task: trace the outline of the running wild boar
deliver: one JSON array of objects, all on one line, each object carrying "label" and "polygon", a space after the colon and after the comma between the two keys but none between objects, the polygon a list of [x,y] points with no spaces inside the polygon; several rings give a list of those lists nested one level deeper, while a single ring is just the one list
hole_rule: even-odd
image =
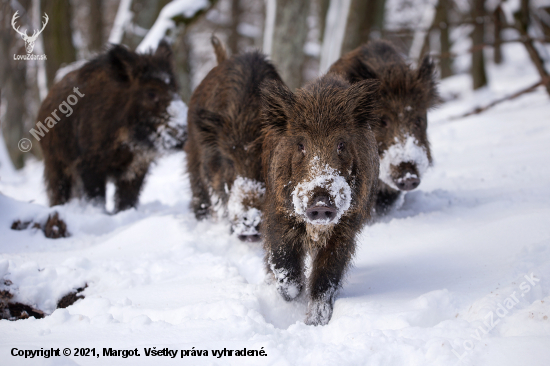
[{"label": "running wild boar", "polygon": [[370,216],[376,195],[379,161],[374,134],[370,126],[376,122],[377,81],[368,80],[351,85],[342,78],[335,75],[326,75],[293,93],[281,82],[267,82],[262,88],[264,123],[264,136],[262,160],[266,189],[263,231],[267,273],[272,274],[278,291],[286,301],[294,300],[306,287],[310,299],[305,324],[326,325],[331,318],[335,295],[341,284],[342,278],[354,255],[357,235]]},{"label": "running wild boar", "polygon": [[424,57],[417,70],[412,70],[403,57],[391,44],[385,41],[375,41],[357,48],[344,56],[332,65],[328,73],[340,73],[352,84],[368,79],[376,79],[380,81],[380,123],[374,128],[380,157],[380,178],[376,209],[380,213],[386,212],[399,197],[400,193],[415,189],[420,183],[422,177],[432,160],[427,133],[427,111],[436,104],[438,97],[434,73],[434,65],[428,56]]},{"label": "running wild boar", "polygon": [[172,52],[168,44],[162,41],[154,54],[138,54],[118,45],[113,46],[105,53],[88,62],[79,69],[69,73],[58,83],[53,86],[40,108],[36,127],[41,136],[34,134],[39,139],[44,153],[45,169],[44,174],[50,206],[64,204],[73,197],[82,197],[97,204],[104,205],[107,180],[113,180],[116,187],[115,203],[117,212],[138,205],[140,191],[150,165],[161,153],[171,150],[181,150],[186,136],[185,115],[186,107],[179,97],[172,65]]},{"label": "running wild boar", "polygon": [[194,92],[189,105],[189,139],[185,148],[187,155],[187,166],[192,188],[192,208],[198,221],[210,215],[228,216],[231,224],[231,230],[243,241],[260,241],[261,207],[265,190],[261,174],[261,105],[259,85],[266,80],[281,80],[274,66],[259,52],[252,52],[227,58],[225,50],[216,37],[212,37],[212,42],[219,65],[211,70]]}]

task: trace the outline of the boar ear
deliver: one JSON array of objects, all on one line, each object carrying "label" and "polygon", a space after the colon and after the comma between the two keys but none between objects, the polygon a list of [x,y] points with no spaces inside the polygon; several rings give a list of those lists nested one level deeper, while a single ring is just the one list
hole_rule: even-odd
[{"label": "boar ear", "polygon": [[158,57],[169,60],[171,60],[173,56],[173,54],[172,50],[170,46],[166,41],[166,40],[162,39],[159,44],[156,51],[155,52],[155,56]]},{"label": "boar ear", "polygon": [[348,111],[354,118],[357,127],[362,128],[370,128],[378,119],[379,95],[379,88],[380,82],[377,80],[370,79],[372,80],[364,80],[351,85],[346,91],[346,96]]},{"label": "boar ear", "polygon": [[207,109],[201,109],[196,112],[196,124],[204,142],[209,145],[215,145],[218,140],[218,131],[222,130],[222,127],[224,123],[224,118],[220,114],[206,110]]},{"label": "boar ear", "polygon": [[375,71],[365,64],[360,58],[354,58],[350,61],[353,63],[352,67],[348,68],[347,75],[347,79],[351,84],[359,82],[363,80],[372,79],[378,79],[378,76]]},{"label": "boar ear", "polygon": [[132,80],[134,75],[134,67],[137,61],[137,57],[135,54],[124,47],[119,45],[114,45],[110,50],[107,55],[111,71],[114,77],[118,80],[122,82],[128,82]]},{"label": "boar ear", "polygon": [[438,95],[436,86],[435,65],[428,54],[423,59],[417,71],[417,77],[423,85],[426,90],[426,94],[428,105],[431,106],[437,103],[438,99]]},{"label": "boar ear", "polygon": [[262,83],[261,87],[262,108],[263,122],[265,127],[272,129],[278,132],[283,132],[286,130],[291,111],[295,101],[295,96],[283,82],[279,80],[270,80]]}]

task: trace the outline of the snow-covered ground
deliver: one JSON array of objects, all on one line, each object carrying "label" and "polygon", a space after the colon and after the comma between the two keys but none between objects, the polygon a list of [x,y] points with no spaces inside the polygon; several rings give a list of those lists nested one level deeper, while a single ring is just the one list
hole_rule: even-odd
[{"label": "snow-covered ground", "polygon": [[[57,240],[45,239],[41,231],[11,231],[12,220],[44,219],[48,213],[39,163],[33,163],[17,175],[3,174],[0,186],[0,256],[0,277],[12,281],[17,300],[52,314],[41,320],[0,321],[0,365],[177,365],[459,365],[549,365],[550,350],[550,102],[542,88],[476,116],[451,121],[447,119],[532,84],[538,78],[520,45],[506,47],[507,65],[490,68],[491,87],[471,93],[468,76],[456,76],[441,84],[442,95],[459,97],[431,113],[429,131],[435,163],[417,190],[407,194],[401,208],[363,230],[354,264],[335,303],[333,318],[327,326],[305,326],[305,300],[286,303],[265,280],[262,246],[243,242],[229,235],[229,223],[196,222],[189,208],[190,194],[183,153],[166,157],[152,170],[138,208],[111,216],[75,201],[57,209],[67,224],[72,237]],[[12,349],[27,350],[69,348],[72,356],[27,359],[11,355]],[[54,310],[59,297],[87,283],[84,299],[65,309]],[[103,357],[103,348],[139,351],[140,357]],[[176,358],[145,356],[145,348],[178,350]],[[75,348],[94,348],[100,357],[74,357]],[[247,350],[247,356],[214,356],[213,350]],[[248,356],[248,350],[265,351],[267,356]],[[208,356],[192,356],[196,350],[208,350]]]}]

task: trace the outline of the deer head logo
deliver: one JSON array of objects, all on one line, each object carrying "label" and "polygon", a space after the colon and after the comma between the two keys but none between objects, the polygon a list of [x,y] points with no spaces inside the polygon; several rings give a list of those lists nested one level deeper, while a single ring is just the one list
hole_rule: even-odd
[{"label": "deer head logo", "polygon": [[44,20],[45,20],[42,24],[42,29],[39,31],[34,29],[33,35],[29,37],[26,29],[24,33],[19,30],[20,26],[16,28],[16,19],[19,18],[17,10],[12,18],[12,22],[11,23],[14,30],[19,34],[20,34],[25,43],[26,52],[30,54],[33,50],[35,42],[40,33],[42,32],[47,24],[49,19],[46,13],[44,13]]}]

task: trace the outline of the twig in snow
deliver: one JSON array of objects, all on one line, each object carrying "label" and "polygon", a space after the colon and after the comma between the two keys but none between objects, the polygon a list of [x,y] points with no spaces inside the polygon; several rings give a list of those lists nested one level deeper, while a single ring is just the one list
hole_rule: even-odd
[{"label": "twig in snow", "polygon": [[449,118],[449,121],[460,119],[473,115],[482,113],[491,108],[503,102],[515,99],[520,96],[524,94],[532,92],[538,87],[545,84],[550,84],[550,78],[544,81],[542,80],[534,84],[527,88],[521,90],[513,94],[494,101],[483,107],[478,107],[471,111],[461,115]]}]

